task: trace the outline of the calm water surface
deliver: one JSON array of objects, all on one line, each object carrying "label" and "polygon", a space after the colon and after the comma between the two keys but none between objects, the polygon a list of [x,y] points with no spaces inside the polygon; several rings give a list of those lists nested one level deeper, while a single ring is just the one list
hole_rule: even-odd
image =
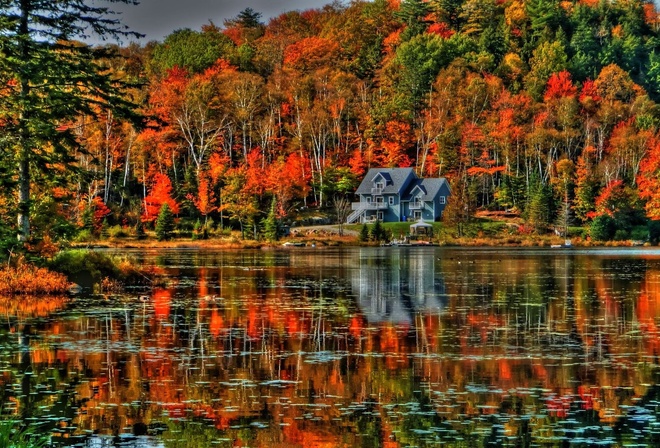
[{"label": "calm water surface", "polygon": [[169,284],[148,289],[129,289],[127,294],[1,302],[0,349],[0,395],[3,413],[39,426],[59,445],[89,447],[277,447],[338,446],[391,447],[420,446],[473,447],[660,446],[660,250],[478,250],[435,248],[297,248],[286,250],[202,251],[185,250],[132,252],[137,260],[167,273]]}]

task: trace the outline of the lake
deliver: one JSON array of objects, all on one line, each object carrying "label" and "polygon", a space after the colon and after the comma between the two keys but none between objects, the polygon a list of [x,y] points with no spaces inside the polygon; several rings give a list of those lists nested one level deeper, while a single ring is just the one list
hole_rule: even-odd
[{"label": "lake", "polygon": [[302,248],[230,251],[165,250],[129,252],[133,258],[166,274],[168,282],[146,289],[130,287],[122,294],[2,301],[0,333],[0,383],[3,414],[37,426],[59,446],[102,447],[390,447],[419,446],[472,447],[660,446],[660,251],[653,249],[461,249],[432,247],[384,248]]}]

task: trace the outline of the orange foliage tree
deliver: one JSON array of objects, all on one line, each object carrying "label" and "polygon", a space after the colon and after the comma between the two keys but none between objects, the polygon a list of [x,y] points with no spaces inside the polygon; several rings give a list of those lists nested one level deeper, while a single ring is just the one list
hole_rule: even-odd
[{"label": "orange foliage tree", "polygon": [[640,197],[645,201],[645,205],[646,215],[653,220],[660,220],[660,140],[655,139],[652,144],[648,153],[641,163],[639,174],[636,179]]},{"label": "orange foliage tree", "polygon": [[142,222],[154,222],[156,219],[163,204],[167,203],[171,211],[175,215],[179,213],[179,206],[172,196],[172,185],[168,176],[161,173],[156,173],[153,179],[153,183],[149,193],[144,200],[144,209],[142,217]]}]

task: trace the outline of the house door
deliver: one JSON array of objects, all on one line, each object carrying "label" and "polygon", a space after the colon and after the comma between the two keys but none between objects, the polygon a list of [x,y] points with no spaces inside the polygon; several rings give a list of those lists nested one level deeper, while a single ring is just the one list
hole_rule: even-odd
[{"label": "house door", "polygon": [[382,211],[378,211],[377,214],[377,218],[379,221],[383,221],[384,217],[384,213]]},{"label": "house door", "polygon": [[422,218],[422,212],[420,211],[414,211],[414,220],[421,220]]}]

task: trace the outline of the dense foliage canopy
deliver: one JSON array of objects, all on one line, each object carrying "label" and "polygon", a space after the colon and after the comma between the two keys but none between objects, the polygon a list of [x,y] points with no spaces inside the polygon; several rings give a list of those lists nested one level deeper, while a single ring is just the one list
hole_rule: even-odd
[{"label": "dense foliage canopy", "polygon": [[[31,161],[46,168],[42,177],[31,179],[33,237],[68,237],[80,229],[98,233],[104,225],[152,225],[162,205],[167,203],[183,228],[201,220],[244,229],[260,229],[274,202],[279,219],[302,207],[329,207],[337,196],[349,196],[369,166],[413,166],[420,176],[447,176],[454,191],[447,221],[460,224],[481,208],[519,213],[539,232],[558,222],[590,224],[595,217],[608,215],[623,233],[647,219],[660,219],[657,205],[660,201],[660,110],[660,17],[652,1],[466,0],[379,0],[331,4],[321,9],[287,12],[263,24],[259,13],[249,9],[218,27],[212,23],[201,30],[176,30],[162,42],[116,48],[123,57],[94,59],[95,68],[66,66],[68,73],[61,73],[60,59],[75,63],[70,54],[95,54],[72,40],[80,34],[66,33],[31,40],[28,50],[43,55],[18,64],[20,45],[3,51],[1,120],[4,147],[0,162],[0,183],[11,186],[18,180],[13,140],[29,138],[31,153],[50,157]],[[108,107],[81,107],[66,98],[89,86],[78,81],[102,66],[111,79],[141,84],[121,92],[149,122],[141,130]],[[0,189],[1,235],[15,233],[14,189]],[[17,127],[16,108],[29,107],[35,120],[29,127]],[[12,23],[12,2],[1,2],[2,24]],[[71,81],[69,89],[49,90],[51,76]],[[60,146],[55,136],[64,131],[79,145]],[[50,156],[61,153],[65,165]],[[110,100],[91,89],[87,94]]]}]

